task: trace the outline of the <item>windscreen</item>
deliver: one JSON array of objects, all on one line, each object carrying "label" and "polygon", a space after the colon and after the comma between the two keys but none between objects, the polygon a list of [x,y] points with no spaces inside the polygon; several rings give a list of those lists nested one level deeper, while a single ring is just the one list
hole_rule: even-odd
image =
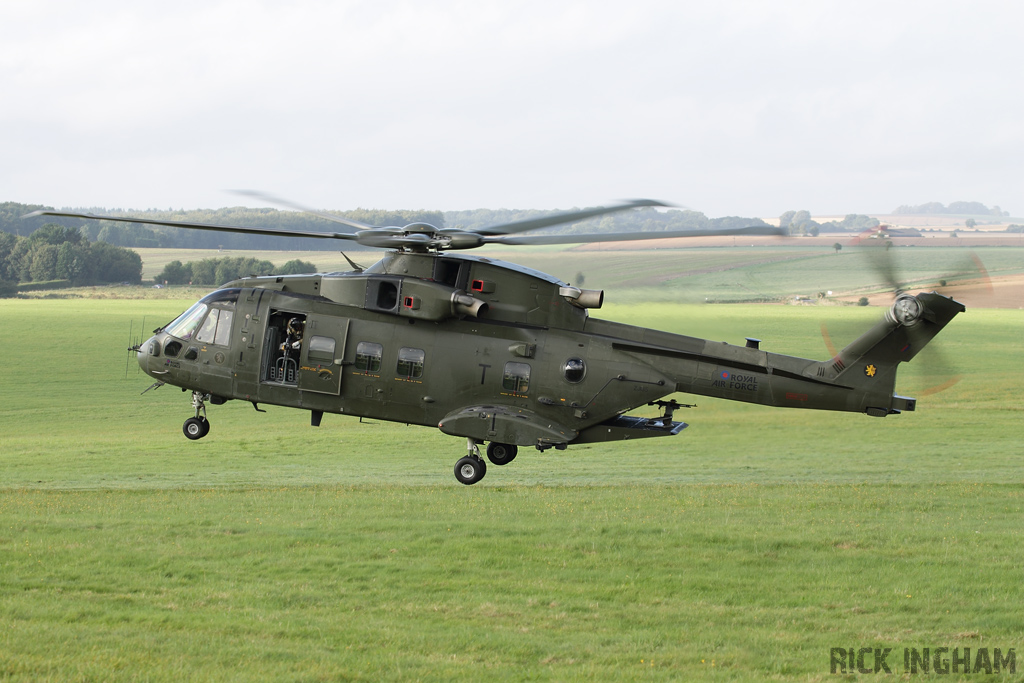
[{"label": "windscreen", "polygon": [[172,336],[184,340],[190,340],[195,332],[198,325],[207,311],[207,305],[200,302],[195,304],[171,323],[165,327],[165,331]]}]

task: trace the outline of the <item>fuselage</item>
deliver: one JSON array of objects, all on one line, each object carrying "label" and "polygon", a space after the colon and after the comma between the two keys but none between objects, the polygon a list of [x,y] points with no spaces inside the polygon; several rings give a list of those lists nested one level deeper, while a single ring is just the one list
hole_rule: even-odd
[{"label": "fuselage", "polygon": [[[752,341],[740,346],[591,318],[587,308],[600,305],[600,293],[585,293],[541,272],[479,257],[396,252],[364,272],[253,278],[228,283],[156,333],[139,354],[140,368],[160,381],[209,395],[214,403],[230,399],[438,427],[450,434],[524,445],[558,445],[578,440],[600,440],[602,426],[624,413],[678,391],[774,406],[841,410],[883,415],[914,408],[912,401],[893,395],[897,363],[912,356],[896,337],[902,326],[885,320],[835,358],[819,361],[766,352]],[[951,300],[937,296],[933,309]]]}]

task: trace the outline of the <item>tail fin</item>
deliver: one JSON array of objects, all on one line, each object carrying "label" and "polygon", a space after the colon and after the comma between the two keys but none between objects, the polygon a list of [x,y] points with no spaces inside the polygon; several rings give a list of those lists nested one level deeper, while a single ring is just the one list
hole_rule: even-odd
[{"label": "tail fin", "polygon": [[871,415],[885,415],[915,408],[916,400],[893,395],[898,363],[909,361],[958,314],[967,310],[963,304],[934,292],[915,295],[901,294],[883,320],[838,353],[830,362],[839,382],[867,391],[871,397],[866,412]]}]

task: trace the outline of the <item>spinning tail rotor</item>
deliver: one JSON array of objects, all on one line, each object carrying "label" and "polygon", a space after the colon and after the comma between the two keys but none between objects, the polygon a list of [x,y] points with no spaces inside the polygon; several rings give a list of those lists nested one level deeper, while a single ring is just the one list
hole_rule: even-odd
[{"label": "spinning tail rotor", "polygon": [[[938,331],[934,329],[936,307],[946,308],[953,304],[961,310],[965,307],[940,293],[948,282],[979,279],[988,284],[988,273],[978,257],[972,253],[967,263],[955,271],[921,286],[933,290],[929,295],[923,292],[915,296],[908,293],[911,285],[902,275],[897,267],[887,226],[880,226],[864,232],[852,241],[851,245],[863,247],[870,268],[880,276],[885,287],[892,294],[893,302],[886,314],[886,321],[903,342],[899,352],[899,360],[906,361],[917,355]],[[922,358],[925,375],[930,378],[928,388],[915,392],[922,396],[933,395],[954,385],[962,378],[938,347],[932,345]],[[826,347],[834,359],[841,359],[850,347],[842,350],[837,349],[826,324],[821,323],[821,334]]]}]

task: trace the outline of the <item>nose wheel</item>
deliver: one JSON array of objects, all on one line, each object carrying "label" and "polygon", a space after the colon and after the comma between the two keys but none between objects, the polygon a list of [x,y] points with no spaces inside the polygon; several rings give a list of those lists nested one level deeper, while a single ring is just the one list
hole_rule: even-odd
[{"label": "nose wheel", "polygon": [[470,485],[475,483],[482,479],[486,473],[486,465],[484,461],[478,457],[472,456],[467,456],[460,459],[455,466],[455,475],[458,481],[466,485]]},{"label": "nose wheel", "polygon": [[486,475],[486,463],[481,457],[479,451],[479,442],[473,439],[467,439],[468,455],[462,458],[456,463],[454,472],[457,480],[461,483],[467,485],[471,485],[481,480]]},{"label": "nose wheel", "polygon": [[183,432],[185,436],[191,440],[198,440],[209,434],[210,426],[206,416],[205,400],[209,398],[209,394],[203,394],[194,390],[192,393],[192,404],[195,410],[195,416],[186,420],[183,425]]},{"label": "nose wheel", "polygon": [[191,440],[197,440],[202,438],[208,434],[210,428],[210,424],[205,416],[188,418],[183,425],[183,432],[185,436]]}]

